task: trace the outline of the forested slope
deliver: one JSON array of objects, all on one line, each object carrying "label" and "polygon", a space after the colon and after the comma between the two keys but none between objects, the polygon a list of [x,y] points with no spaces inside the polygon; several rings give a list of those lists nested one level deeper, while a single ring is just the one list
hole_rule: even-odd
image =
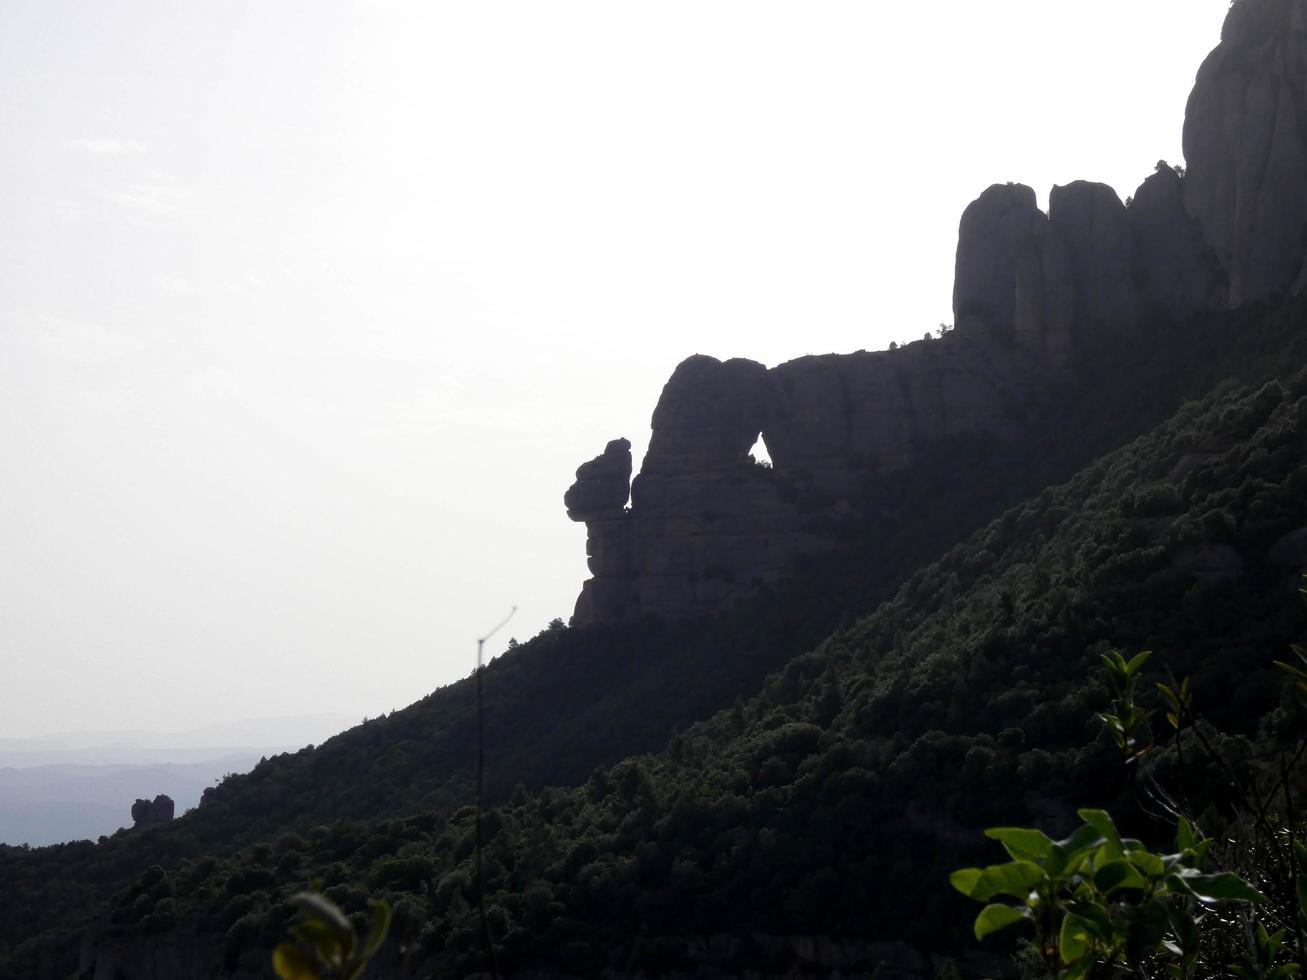
[{"label": "forested slope", "polygon": [[[1105,698],[1093,675],[1097,650],[1153,648],[1158,667],[1193,676],[1195,698],[1219,727],[1258,739],[1300,731],[1301,718],[1282,713],[1275,728],[1258,733],[1256,723],[1279,705],[1280,686],[1269,663],[1307,630],[1297,593],[1301,568],[1283,557],[1287,537],[1307,526],[1307,371],[1284,384],[1226,385],[1157,429],[994,521],[908,580],[893,599],[770,677],[758,695],[673,738],[664,753],[626,760],[572,790],[520,791],[488,818],[491,919],[507,968],[551,968],[581,975],[624,963],[631,950],[645,971],[684,970],[711,963],[759,969],[865,967],[886,951],[875,940],[910,940],[936,950],[957,942],[969,919],[964,902],[942,885],[950,869],[975,858],[980,828],[997,823],[1068,828],[1075,804],[1117,805],[1126,781],[1117,752],[1092,719]],[[472,812],[366,824],[342,822],[247,849],[226,861],[187,861],[170,873],[154,872],[120,894],[101,940],[109,947],[183,928],[208,937],[230,966],[256,963],[286,923],[286,893],[313,877],[348,908],[381,891],[395,903],[405,955],[399,975],[461,976],[482,957],[471,888]]]},{"label": "forested slope", "polygon": [[[495,661],[485,673],[494,788],[507,803],[494,838],[496,925],[510,959],[587,972],[647,928],[657,937],[643,953],[649,964],[683,962],[699,937],[745,929],[779,935],[913,938],[919,912],[954,900],[937,886],[946,867],[965,858],[974,827],[999,820],[1054,821],[1067,802],[1105,802],[1117,789],[1120,775],[1086,723],[1099,694],[1086,677],[1097,645],[1154,646],[1178,672],[1196,668],[1199,695],[1216,691],[1233,727],[1260,716],[1271,696],[1264,670],[1243,671],[1278,654],[1302,624],[1291,598],[1293,570],[1267,557],[1287,532],[1307,525],[1303,381],[1226,388],[1055,489],[1040,490],[1150,427],[1185,395],[1200,393],[1225,374],[1257,379],[1302,365],[1301,309],[1287,307],[1166,325],[1103,348],[1030,442],[1017,446],[958,444],[920,470],[874,488],[879,518],[850,529],[850,552],[802,571],[791,584],[708,624],[548,632]],[[77,932],[110,893],[119,892],[113,927],[101,943],[203,933],[189,948],[253,963],[284,922],[278,895],[320,876],[346,904],[373,890],[395,893],[401,938],[421,942],[416,960],[455,971],[478,954],[465,908],[470,821],[466,803],[472,732],[470,685],[464,682],[308,751],[278,758],[224,784],[216,800],[169,827],[59,848],[0,851],[0,889],[30,900],[5,905],[2,922],[13,977],[67,975]],[[674,738],[660,758],[626,761],[571,791],[539,787],[582,783],[593,767],[666,746],[669,734],[762,687],[763,693]],[[761,939],[751,955],[774,962],[789,954]],[[1007,504],[1034,498],[986,526]]]}]

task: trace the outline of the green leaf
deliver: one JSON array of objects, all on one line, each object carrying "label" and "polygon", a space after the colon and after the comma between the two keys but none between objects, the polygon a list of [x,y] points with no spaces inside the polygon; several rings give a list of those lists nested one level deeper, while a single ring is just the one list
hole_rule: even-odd
[{"label": "green leaf", "polygon": [[1089,937],[1084,925],[1069,915],[1063,918],[1059,935],[1058,953],[1063,963],[1071,964],[1084,958],[1089,948]]},{"label": "green leaf", "polygon": [[1053,854],[1053,841],[1038,829],[1000,827],[985,830],[985,836],[999,841],[1013,859],[1042,863],[1046,862]]},{"label": "green leaf", "polygon": [[1118,736],[1124,733],[1126,726],[1118,716],[1110,713],[1100,713],[1097,717],[1104,722],[1113,733]]},{"label": "green leaf", "polygon": [[1110,674],[1124,674],[1127,666],[1125,659],[1118,651],[1111,651],[1100,655]]},{"label": "green leaf", "polygon": [[298,923],[289,930],[293,936],[315,949],[322,960],[330,965],[337,965],[344,959],[344,952],[341,941],[338,926],[316,918],[311,918]]},{"label": "green leaf", "polygon": [[[1205,903],[1220,901],[1240,901],[1258,903],[1265,902],[1265,897],[1253,887],[1234,874],[1228,872],[1212,874],[1205,874],[1189,869],[1166,875],[1166,883],[1171,890],[1189,894]],[[1178,888],[1174,882],[1180,883]]]},{"label": "green leaf", "polygon": [[370,959],[382,945],[389,930],[391,919],[391,909],[385,901],[373,901],[372,906],[372,920],[370,933],[363,946],[360,956],[362,960]]},{"label": "green leaf", "polygon": [[974,924],[974,933],[977,940],[981,940],[992,933],[1029,918],[1029,911],[1002,904],[991,904],[984,907],[977,917]]},{"label": "green leaf", "polygon": [[1175,848],[1179,851],[1187,851],[1200,841],[1193,833],[1193,825],[1183,817],[1175,824]]},{"label": "green leaf", "polygon": [[1307,671],[1305,671],[1282,661],[1277,660],[1273,661],[1274,665],[1293,676],[1299,680],[1307,681]]},{"label": "green leaf", "polygon": [[1152,899],[1137,906],[1124,905],[1118,907],[1120,916],[1125,925],[1125,950],[1128,961],[1137,966],[1142,960],[1156,951],[1165,937],[1165,931],[1170,924],[1169,908],[1167,904],[1157,899]]},{"label": "green leaf", "polygon": [[1151,656],[1151,651],[1143,651],[1131,659],[1125,666],[1127,677],[1133,677],[1141,669],[1144,664]]},{"label": "green leaf", "polygon": [[1286,935],[1286,931],[1282,929],[1273,934],[1268,934],[1263,923],[1258,922],[1257,937],[1264,962],[1268,965],[1273,964]]},{"label": "green leaf", "polygon": [[1095,830],[1111,847],[1113,851],[1113,856],[1120,856],[1123,852],[1123,845],[1118,831],[1111,817],[1106,811],[1094,809],[1082,809],[1077,812],[1081,819]]},{"label": "green leaf", "polygon": [[290,901],[307,914],[320,919],[333,925],[341,931],[352,932],[352,927],[344,914],[334,902],[319,893],[303,891],[298,893],[291,897]]},{"label": "green leaf", "polygon": [[273,967],[280,980],[319,980],[314,958],[300,947],[286,943],[277,946],[273,954]]},{"label": "green leaf", "polygon": [[983,875],[983,870],[975,867],[960,869],[951,873],[949,877],[950,884],[957,890],[968,897],[976,898],[976,889]]},{"label": "green leaf", "polygon": [[1162,858],[1157,855],[1145,850],[1136,850],[1127,852],[1127,858],[1145,877],[1155,880],[1162,877],[1166,872],[1167,868]]},{"label": "green leaf", "polygon": [[1172,929],[1179,943],[1181,951],[1186,963],[1192,963],[1200,951],[1200,935],[1197,924],[1184,902],[1174,902],[1167,905],[1168,918]]},{"label": "green leaf", "polygon": [[1091,933],[1106,942],[1111,942],[1113,931],[1112,923],[1107,909],[1097,903],[1086,900],[1081,900],[1073,903],[1068,907],[1067,912],[1068,917],[1074,918]]},{"label": "green leaf", "polygon": [[1172,689],[1165,684],[1159,682],[1155,685],[1172,711],[1177,713],[1181,710],[1181,705],[1178,697]]},{"label": "green leaf", "polygon": [[1133,866],[1124,861],[1113,861],[1102,866],[1095,872],[1093,880],[1094,886],[1104,894],[1108,894],[1117,889],[1123,888],[1144,889],[1146,884],[1143,878]]},{"label": "green leaf", "polygon": [[1298,875],[1296,882],[1296,888],[1300,914],[1307,918],[1307,875]]},{"label": "green leaf", "polygon": [[1047,876],[1042,868],[1033,863],[1024,861],[1015,861],[1004,864],[986,867],[970,896],[983,902],[1000,895],[1005,895],[1024,901],[1036,884],[1046,880]]},{"label": "green leaf", "polygon": [[1090,825],[1084,823],[1068,837],[1054,844],[1054,859],[1050,863],[1049,874],[1057,876],[1063,876],[1075,873],[1090,853],[1103,843],[1103,839],[1097,830]]}]

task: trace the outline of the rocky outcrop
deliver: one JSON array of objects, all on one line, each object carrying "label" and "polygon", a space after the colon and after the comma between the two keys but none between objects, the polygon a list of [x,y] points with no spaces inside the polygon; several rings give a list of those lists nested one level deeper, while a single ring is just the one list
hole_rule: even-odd
[{"label": "rocky outcrop", "polygon": [[956,331],[940,340],[922,341],[895,351],[803,357],[772,369],[769,407],[762,434],[778,475],[818,489],[824,497],[849,497],[861,484],[876,474],[909,466],[928,447],[950,436],[984,433],[1006,439],[1021,431],[1023,415],[1029,410],[1036,359],[1008,338],[984,331]]},{"label": "rocky outcrop", "polygon": [[[973,330],[887,352],[804,357],[769,370],[754,362],[695,355],[679,365],[666,385],[654,413],[649,448],[625,509],[624,475],[629,472],[629,446],[624,439],[610,442],[604,454],[583,465],[565,499],[570,518],[586,522],[590,580],[584,584],[573,619],[578,624],[650,617],[669,619],[708,614],[789,573],[798,560],[837,545],[841,520],[855,515],[850,502],[867,479],[911,464],[927,448],[950,436],[984,434],[1003,439],[1017,436],[1032,405],[1039,361],[1006,334]],[[761,434],[774,464],[758,466],[748,453]]]},{"label": "rocky outcrop", "polygon": [[1076,181],[1064,186],[1055,186],[1050,193],[1049,222],[1052,235],[1066,250],[1074,287],[1075,305],[1069,318],[1075,331],[1085,332],[1108,326],[1128,326],[1138,322],[1139,300],[1135,276],[1136,262],[1133,238],[1127,211],[1115,190],[1102,183]]},{"label": "rocky outcrop", "polygon": [[1199,222],[1228,280],[1228,301],[1233,307],[1304,289],[1307,279],[1304,264],[1307,246],[1307,104],[1307,6],[1300,0],[1238,0],[1231,8],[1223,28],[1221,42],[1201,66],[1187,108],[1184,130],[1184,151],[1189,168],[1184,183],[1185,207]]},{"label": "rocky outcrop", "polygon": [[624,511],[625,486],[615,483],[622,458],[629,476],[629,445],[624,439],[611,442],[603,455],[582,466],[565,498],[570,518],[586,522],[588,564],[593,577],[584,584],[573,619],[578,623],[652,617],[666,619],[708,614],[790,571],[798,557],[820,551],[830,543],[807,528],[809,522],[773,470],[755,464],[748,453],[758,437],[768,404],[769,376],[763,365],[744,360],[723,361],[697,354],[680,364],[666,385],[654,413],[649,447],[640,474],[631,487],[631,509]]},{"label": "rocky outcrop", "polygon": [[1010,329],[1014,323],[1016,302],[1015,279],[1018,265],[1026,254],[1036,251],[1047,222],[1046,216],[1038,209],[1034,190],[1021,184],[997,184],[990,187],[964,211],[960,224],[956,256],[953,304],[956,329],[981,328]]},{"label": "rocky outcrop", "polygon": [[[1187,316],[1209,302],[1208,282],[1193,281],[1209,271],[1200,267],[1201,245],[1180,204],[1155,183],[1144,192],[1145,207],[1137,221],[1110,186],[1080,180],[1052,190],[1048,215],[1038,209],[1033,190],[1020,184],[992,185],[964,213],[960,226],[955,270],[954,319],[959,331],[1012,335],[1050,374],[1065,371],[1074,363],[1077,350],[1104,327],[1125,328],[1138,323],[1144,309],[1174,317]],[[1151,270],[1164,270],[1177,256],[1185,262],[1180,271],[1157,276],[1158,289],[1147,288]]]},{"label": "rocky outcrop", "polygon": [[629,499],[632,468],[631,443],[622,437],[609,442],[601,455],[580,466],[576,472],[576,481],[563,498],[569,517],[576,521],[602,520],[620,517]]},{"label": "rocky outcrop", "polygon": [[135,828],[169,822],[174,818],[175,806],[174,801],[166,795],[159,794],[153,801],[138,798],[130,809]]},{"label": "rocky outcrop", "polygon": [[1228,298],[1225,276],[1203,236],[1201,226],[1185,209],[1183,182],[1180,173],[1160,160],[1155,172],[1147,178],[1135,193],[1128,215],[1134,239],[1137,277],[1141,300],[1149,313],[1160,313],[1181,320],[1202,310],[1226,305]]},{"label": "rocky outcrop", "polygon": [[[705,355],[695,355],[680,363],[667,383],[653,414],[649,447],[641,473],[641,479],[650,474],[729,469],[744,463],[758,436],[766,404],[767,368],[756,362],[738,358],[723,362]],[[639,480],[632,494],[639,494]]]},{"label": "rocky outcrop", "polygon": [[[1184,128],[1188,175],[1161,162],[1127,205],[1105,184],[1080,181],[1052,188],[1046,215],[1031,188],[1015,183],[991,185],[963,212],[959,228],[953,299],[956,329],[941,339],[892,351],[804,357],[770,369],[750,361],[694,356],[677,367],[655,409],[649,450],[626,507],[630,447],[621,439],[582,467],[565,501],[571,518],[587,522],[591,580],[585,584],[574,619],[581,623],[650,616],[674,618],[712,613],[761,584],[782,577],[797,559],[834,545],[833,514],[855,515],[860,492],[883,474],[914,465],[931,447],[956,436],[1019,439],[1044,396],[1074,371],[1085,348],[1160,317],[1179,322],[1213,308],[1250,303],[1307,286],[1307,0],[1237,0],[1227,18],[1221,43],[1200,68]],[[1204,579],[1239,574],[1229,554],[1205,551],[1184,557],[1182,570]],[[761,433],[775,466],[769,471],[752,465],[746,454]]]}]

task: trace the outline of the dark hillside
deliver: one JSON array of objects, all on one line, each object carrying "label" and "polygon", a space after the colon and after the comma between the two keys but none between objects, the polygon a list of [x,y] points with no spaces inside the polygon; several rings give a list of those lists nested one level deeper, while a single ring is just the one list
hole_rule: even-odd
[{"label": "dark hillside", "polygon": [[[548,631],[491,663],[485,675],[493,794],[505,800],[513,786],[578,785],[594,768],[663,747],[670,735],[759,688],[766,676],[891,595],[918,569],[1005,510],[1153,427],[1185,398],[1202,394],[1227,375],[1257,380],[1304,364],[1301,306],[1213,315],[1181,325],[1163,324],[1103,346],[1047,411],[1031,440],[1011,446],[964,441],[941,449],[922,467],[869,489],[880,516],[867,525],[847,528],[848,550],[799,571],[791,582],[710,622]],[[155,863],[169,869],[207,854],[219,859],[245,846],[329,824],[362,843],[373,831],[338,823],[447,812],[467,801],[472,743],[471,688],[463,681],[309,750],[268,760],[249,775],[229,779],[200,810],[169,826],[92,843],[37,850],[0,849],[0,889],[32,899],[4,906],[0,934],[27,971],[47,949],[52,971],[16,975],[60,975],[71,951],[70,936],[106,897]],[[1125,534],[1097,547],[1110,569],[1125,561],[1123,595],[1111,593],[1112,615],[1060,612],[1080,625],[1051,643],[1061,657],[1075,651],[1079,671],[1086,646],[1101,640],[1130,645],[1143,627],[1175,594],[1136,590],[1135,569],[1123,555],[1134,538]],[[898,600],[874,617],[880,637],[902,656],[922,656],[912,639],[921,628],[900,617],[926,615],[943,597],[978,593],[987,558],[957,564],[947,588],[927,589],[919,572]],[[932,719],[938,698],[909,698],[894,687],[874,705],[877,719],[888,705]],[[1052,533],[1048,516],[1004,534],[1032,549],[1028,563],[1046,560],[1036,533]],[[990,703],[1034,710],[1030,695],[1000,689]],[[770,682],[768,699],[784,693],[810,658]],[[1059,492],[1057,506],[1075,513],[1084,478]],[[1134,632],[1115,628],[1129,602],[1137,605]],[[966,697],[955,691],[945,700],[954,714],[968,712]],[[999,602],[990,587],[981,626]],[[1014,683],[1022,678],[985,675],[987,684]],[[1251,502],[1236,495],[1230,507],[1242,509]],[[901,719],[903,733],[921,725]],[[969,723],[987,732],[988,720]]]},{"label": "dark hillside", "polygon": [[[1257,723],[1280,704],[1281,687],[1268,663],[1307,630],[1298,597],[1302,555],[1285,546],[1307,529],[1307,370],[1282,383],[1226,384],[1159,427],[996,519],[907,580],[892,599],[769,677],[759,694],[674,737],[661,755],[628,759],[572,790],[518,791],[489,818],[491,918],[507,968],[556,970],[580,976],[633,960],[643,971],[680,973],[708,968],[865,974],[886,957],[928,969],[899,939],[939,953],[965,945],[967,904],[943,885],[949,869],[977,859],[984,825],[1034,823],[1053,833],[1070,828],[1074,805],[1109,805],[1146,836],[1152,831],[1121,802],[1127,780],[1115,749],[1092,720],[1105,699],[1094,673],[1098,650],[1153,648],[1158,669],[1194,674],[1195,698],[1241,753],[1253,750],[1251,740],[1303,735],[1302,718],[1290,712],[1260,732]],[[466,809],[365,825],[341,821],[245,850],[227,860],[186,861],[169,873],[151,872],[120,893],[97,941],[109,953],[157,949],[178,934],[232,968],[257,965],[287,921],[286,893],[318,877],[337,901],[358,908],[368,893],[386,892],[399,912],[393,976],[461,976],[482,966],[471,884],[472,813]],[[1191,800],[1198,807],[1220,803],[1219,779]]]}]

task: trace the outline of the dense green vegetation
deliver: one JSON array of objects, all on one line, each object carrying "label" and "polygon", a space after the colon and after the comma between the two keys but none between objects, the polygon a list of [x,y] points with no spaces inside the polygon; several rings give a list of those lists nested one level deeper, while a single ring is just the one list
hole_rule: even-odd
[{"label": "dense green vegetation", "polygon": [[[869,940],[922,940],[924,924],[957,923],[956,935],[932,936],[932,948],[967,938],[967,902],[939,887],[951,869],[974,859],[982,826],[1035,823],[1053,834],[1075,819],[1072,805],[1119,805],[1124,784],[1114,745],[1089,724],[1104,697],[1087,676],[1105,645],[1155,649],[1157,664],[1187,675],[1234,751],[1247,754],[1296,718],[1293,705],[1279,706],[1270,661],[1304,632],[1294,570],[1269,560],[1274,544],[1307,520],[1307,379],[1289,366],[1304,363],[1300,308],[1224,315],[1104,344],[1017,447],[958,442],[910,473],[871,487],[867,522],[849,529],[850,550],[801,570],[792,582],[710,623],[544,632],[486,668],[491,796],[503,804],[488,818],[491,921],[507,966],[551,966],[584,975],[606,962],[650,971],[714,957],[741,966],[879,956]],[[218,944],[231,965],[267,952],[293,913],[284,899],[314,877],[347,909],[378,893],[393,905],[396,942],[381,954],[445,976],[482,964],[471,890],[473,721],[472,685],[462,682],[312,749],[268,760],[249,775],[228,779],[199,811],[168,826],[36,851],[0,847],[0,891],[25,899],[0,905],[0,977],[61,977],[70,973],[84,926],[113,898],[99,941],[191,931]],[[1156,427],[1186,396],[1203,394],[1224,376],[1238,377]],[[1252,724],[1274,709],[1289,720],[1268,734]],[[1203,804],[1222,805],[1219,778]]]}]

